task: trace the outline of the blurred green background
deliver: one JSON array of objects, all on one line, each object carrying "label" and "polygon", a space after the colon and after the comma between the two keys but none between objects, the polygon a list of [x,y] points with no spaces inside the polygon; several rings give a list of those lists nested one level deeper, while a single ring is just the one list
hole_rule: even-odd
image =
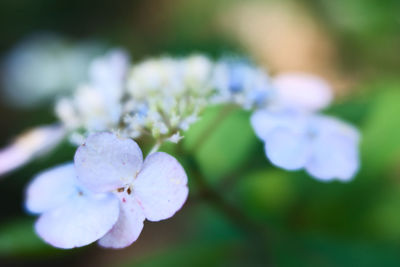
[{"label": "blurred green background", "polygon": [[[54,152],[0,179],[0,266],[239,266],[400,266],[400,0],[356,0],[287,0],[283,1],[187,0],[132,1],[82,0],[1,0],[0,5],[0,56],[4,57],[19,41],[35,32],[46,31],[56,32],[77,41],[91,39],[100,40],[110,46],[124,47],[131,53],[133,61],[160,54],[184,55],[194,52],[203,52],[215,58],[230,52],[244,54],[269,70],[271,74],[292,70],[311,72],[322,76],[333,84],[338,99],[326,113],[335,115],[358,126],[362,133],[361,153],[362,167],[354,181],[347,183],[320,183],[303,172],[287,172],[273,167],[265,158],[262,144],[255,136],[249,124],[249,113],[235,108],[211,133],[206,134],[222,107],[210,107],[199,122],[192,127],[180,147],[168,146],[162,148],[175,154],[188,172],[190,183],[190,197],[182,210],[169,220],[156,223],[146,222],[139,240],[127,249],[115,251],[101,249],[96,245],[65,251],[52,248],[42,242],[33,232],[34,218],[26,214],[23,207],[24,187],[34,174],[55,164],[71,160],[75,149],[65,142]],[[17,134],[29,127],[54,121],[51,104],[22,110],[7,104],[7,100],[0,96],[0,145],[4,146]],[[207,190],[195,181],[198,175],[204,176],[208,184]]]}]

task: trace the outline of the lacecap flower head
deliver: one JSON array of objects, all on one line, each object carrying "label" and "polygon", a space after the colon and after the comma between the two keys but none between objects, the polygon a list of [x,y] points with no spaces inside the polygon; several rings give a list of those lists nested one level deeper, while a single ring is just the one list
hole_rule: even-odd
[{"label": "lacecap flower head", "polygon": [[[29,211],[40,215],[35,225],[36,233],[48,243],[58,248],[70,248],[83,246],[96,241],[103,247],[122,248],[134,242],[141,233],[144,220],[157,221],[169,218],[182,207],[188,195],[187,178],[185,171],[175,158],[163,152],[155,152],[162,143],[168,141],[177,142],[181,140],[191,124],[198,120],[208,104],[235,105],[252,112],[251,123],[257,136],[264,142],[266,156],[274,165],[289,170],[305,169],[311,176],[324,181],[336,179],[347,181],[353,178],[359,167],[358,145],[360,136],[356,128],[335,118],[318,113],[333,101],[330,86],[324,80],[308,74],[289,73],[270,78],[264,70],[243,60],[225,59],[214,62],[202,55],[178,58],[164,57],[154,58],[130,65],[127,54],[120,50],[114,50],[92,62],[88,72],[89,79],[80,85],[72,96],[59,99],[56,104],[56,113],[63,125],[52,128],[39,128],[34,131],[39,136],[54,136],[23,149],[21,145],[27,145],[22,138],[0,152],[0,160],[12,155],[16,164],[0,164],[0,174],[18,167],[57,144],[64,136],[68,136],[73,143],[79,145],[74,158],[74,163],[67,163],[42,172],[28,185],[26,206]],[[153,139],[156,145],[145,159],[135,140],[144,136]]]}]

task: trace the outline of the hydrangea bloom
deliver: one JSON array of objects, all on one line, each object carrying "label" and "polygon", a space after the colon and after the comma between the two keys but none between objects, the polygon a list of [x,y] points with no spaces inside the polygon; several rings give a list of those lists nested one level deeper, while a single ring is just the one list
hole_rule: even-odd
[{"label": "hydrangea bloom", "polygon": [[68,164],[46,171],[33,180],[27,191],[27,209],[32,212],[42,214],[36,224],[36,231],[44,240],[54,246],[62,248],[68,248],[86,245],[99,239],[99,244],[105,247],[120,248],[128,246],[137,239],[143,227],[143,220],[157,221],[166,219],[173,216],[175,212],[181,208],[187,197],[188,193],[186,173],[176,159],[166,153],[158,152],[151,154],[143,161],[141,150],[133,140],[120,138],[112,133],[104,132],[92,135],[78,149],[75,156],[75,166]]},{"label": "hydrangea bloom", "polygon": [[261,110],[254,113],[251,118],[252,125],[258,137],[264,141],[266,154],[273,164],[288,170],[294,170],[305,168],[308,173],[321,180],[326,180],[337,179],[345,181],[351,179],[355,174],[359,167],[358,150],[359,134],[357,130],[352,126],[336,119],[328,116],[313,114],[302,114],[294,112],[274,112]]},{"label": "hydrangea bloom", "polygon": [[145,218],[151,221],[159,221],[173,216],[175,212],[181,208],[187,197],[188,193],[186,173],[176,159],[165,153],[159,151],[149,155],[143,163],[141,149],[132,139],[121,139],[110,133],[101,133],[90,136],[84,145],[80,146],[75,156],[75,163],[80,182],[94,192],[115,192],[120,200],[120,215],[116,224],[107,235],[100,239],[100,245],[107,247],[124,247],[135,241],[140,233],[143,226],[143,222]]},{"label": "hydrangea bloom", "polygon": [[312,75],[300,73],[287,73],[276,76],[272,81],[275,92],[274,99],[269,107],[254,112],[251,118],[251,123],[258,137],[265,142],[265,150],[267,157],[275,165],[288,170],[296,170],[304,168],[309,174],[320,180],[326,180],[338,179],[344,181],[351,179],[355,174],[359,167],[358,145],[359,141],[359,134],[356,128],[350,125],[331,117],[314,113],[328,106],[332,99],[332,93],[329,85],[322,79]]}]

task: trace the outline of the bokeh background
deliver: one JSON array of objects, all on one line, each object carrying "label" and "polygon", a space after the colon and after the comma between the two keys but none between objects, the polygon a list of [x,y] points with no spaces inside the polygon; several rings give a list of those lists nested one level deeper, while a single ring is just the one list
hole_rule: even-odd
[{"label": "bokeh background", "polygon": [[[400,266],[400,1],[396,0],[271,0],[267,1],[245,0],[143,0],[139,1],[75,0],[1,0],[0,5],[0,49],[2,82],[0,89],[0,145],[5,146],[16,135],[27,128],[56,121],[51,108],[54,92],[29,105],[29,99],[37,97],[35,90],[11,96],[6,80],[10,78],[9,65],[10,52],[34,36],[52,33],[61,36],[71,46],[87,46],[96,48],[82,54],[90,57],[110,47],[123,47],[129,51],[134,62],[150,56],[165,55],[185,55],[195,52],[203,52],[214,58],[232,53],[245,55],[274,74],[287,71],[304,71],[320,75],[329,81],[335,89],[336,101],[326,113],[335,115],[358,126],[362,134],[361,152],[362,168],[353,181],[348,183],[333,182],[327,183],[318,182],[302,171],[287,172],[274,167],[266,160],[261,142],[257,140],[249,124],[249,113],[234,109],[204,139],[204,133],[212,124],[220,107],[210,107],[200,122],[193,126],[179,149],[167,146],[162,149],[175,154],[184,165],[189,176],[202,175],[211,189],[203,190],[202,186],[191,181],[189,198],[183,209],[169,220],[156,223],[147,222],[138,241],[125,250],[104,250],[95,245],[67,251],[52,248],[42,242],[33,232],[34,218],[26,214],[23,207],[25,185],[36,173],[46,168],[71,159],[75,149],[65,142],[53,152],[0,179],[0,266],[242,266]],[[18,76],[34,88],[35,76],[22,66]],[[66,83],[60,92],[67,95],[70,84]]]}]

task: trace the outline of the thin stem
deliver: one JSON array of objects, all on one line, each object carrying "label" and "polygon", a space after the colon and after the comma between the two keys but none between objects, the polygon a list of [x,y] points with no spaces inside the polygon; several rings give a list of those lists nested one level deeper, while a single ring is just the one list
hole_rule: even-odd
[{"label": "thin stem", "polygon": [[212,133],[214,129],[218,127],[223,120],[236,108],[234,105],[227,105],[229,106],[224,106],[215,119],[209,124],[195,143],[192,147],[192,151],[195,151],[203,145],[204,143]]},{"label": "thin stem", "polygon": [[160,147],[162,143],[163,142],[159,139],[158,139],[155,144],[149,152],[148,155],[153,154],[151,153],[157,152]]},{"label": "thin stem", "polygon": [[241,210],[232,204],[228,201],[220,194],[211,187],[200,173],[198,164],[192,157],[188,156],[190,165],[192,170],[193,170],[192,175],[193,180],[195,181],[199,189],[200,197],[210,203],[213,207],[217,209],[228,218],[242,229],[251,238],[254,243],[256,249],[255,249],[258,254],[263,260],[266,266],[270,266],[271,260],[267,254],[267,248],[268,246],[267,241],[269,233],[265,226],[255,223]]}]

